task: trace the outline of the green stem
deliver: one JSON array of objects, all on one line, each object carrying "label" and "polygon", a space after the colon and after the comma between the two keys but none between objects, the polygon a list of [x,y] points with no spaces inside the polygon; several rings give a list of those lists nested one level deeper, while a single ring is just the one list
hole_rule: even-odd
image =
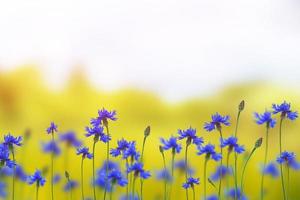
[{"label": "green stem", "polygon": [[[229,150],[228,149],[227,155],[226,166],[226,170],[230,169],[229,168],[229,163],[231,151]],[[226,176],[226,188],[229,189],[229,176]],[[223,174],[222,175],[222,171],[221,169],[221,174],[220,178],[222,178]]]},{"label": "green stem", "polygon": [[[234,159],[234,179],[235,187],[235,191],[237,191],[238,187],[237,172],[237,154],[235,151],[234,156],[235,154]],[[237,133],[239,122],[239,121],[241,110],[239,110],[237,117],[235,131],[235,136],[237,139]],[[233,199],[237,200],[237,193],[235,193],[235,198]]]},{"label": "green stem", "polygon": [[96,200],[96,193],[95,178],[95,146],[97,141],[95,140],[94,139],[93,148],[93,159],[92,163],[93,173],[93,190],[94,200]]},{"label": "green stem", "polygon": [[[222,180],[220,177],[219,182],[218,197],[219,200],[221,200],[221,196],[222,184]],[[221,157],[220,164],[221,168],[223,164],[223,149],[220,144]],[[223,139],[221,128],[218,128],[220,136],[221,141],[222,143]]]},{"label": "green stem", "polygon": [[290,172],[289,167],[290,166],[286,165],[287,169],[287,200],[289,199],[289,189],[290,189],[289,185],[291,184],[289,184],[290,180],[289,182],[290,178]]},{"label": "green stem", "polygon": [[[52,151],[51,156],[51,194],[52,200],[54,200],[54,184],[53,180],[54,174],[54,154]],[[54,144],[54,134],[52,131],[52,141]]]},{"label": "green stem", "polygon": [[[108,139],[107,143],[106,162],[107,162],[106,167],[106,173],[105,186],[106,184],[104,191],[104,195],[103,199],[105,200],[106,198],[107,189],[108,179],[108,169],[109,165],[108,167],[109,159],[109,141]],[[110,135],[109,133],[109,129],[107,124],[105,125],[108,137]]]},{"label": "green stem", "polygon": [[[185,157],[185,169],[186,167],[185,171],[185,175],[186,183],[188,180],[188,173],[187,175],[188,171],[188,146],[190,145],[186,144]],[[188,191],[186,188],[186,200],[188,200]]]},{"label": "green stem", "polygon": [[84,162],[84,157],[82,157],[81,164],[81,186],[82,200],[84,200],[84,188],[83,173],[83,162],[84,164],[83,160]]},{"label": "green stem", "polygon": [[192,186],[193,196],[193,200],[195,200],[195,191],[194,186]]},{"label": "green stem", "polygon": [[39,186],[37,182],[36,187],[36,200],[38,200],[38,198]]},{"label": "green stem", "polygon": [[135,188],[136,176],[134,176],[132,186],[132,196],[134,200],[135,192]]},{"label": "green stem", "polygon": [[[125,199],[129,200],[129,187],[130,183],[126,185],[126,196],[127,198]],[[126,169],[127,170],[128,162],[128,158],[126,158]],[[127,181],[129,181],[128,177],[129,178],[127,171],[126,171],[126,177]]]},{"label": "green stem", "polygon": [[114,187],[113,189],[114,185],[113,183],[111,186],[111,191],[109,197],[110,195],[109,199],[112,200],[113,192]]},{"label": "green stem", "polygon": [[[13,170],[12,185],[12,200],[14,200],[15,192],[15,174],[16,168],[14,164]],[[11,148],[12,158],[13,156],[13,161],[15,164],[15,156],[13,146]]]},{"label": "green stem", "polygon": [[[283,199],[286,200],[287,200],[286,195],[285,186],[283,174],[283,168],[281,163],[280,166],[280,170],[281,178],[281,182],[283,194]],[[279,142],[280,152],[280,156],[282,153],[282,123],[284,118],[282,116],[280,120],[279,133]]]},{"label": "green stem", "polygon": [[[168,199],[167,198],[167,180],[165,180],[164,183],[164,200]],[[164,153],[162,153],[164,168],[165,172],[167,170],[166,165],[166,163]]]},{"label": "green stem", "polygon": [[204,177],[203,175],[204,179],[204,200],[206,200],[206,184],[207,180],[206,175],[207,171],[206,173],[207,169],[207,163],[209,159],[207,158],[205,158],[204,167]]},{"label": "green stem", "polygon": [[172,181],[170,185],[169,195],[169,199],[171,199],[172,190],[172,186],[174,181],[174,168],[175,154],[175,149],[172,149],[172,154],[171,169],[171,181]]},{"label": "green stem", "polygon": [[[241,194],[243,194],[243,190],[244,180],[244,176],[247,165],[249,161],[256,149],[257,148],[253,148],[253,149],[247,159],[244,166],[242,171],[241,182]],[[237,190],[234,192],[237,193]]]},{"label": "green stem", "polygon": [[[143,162],[143,160],[145,145],[147,136],[144,136],[142,148],[141,158],[141,162]],[[140,179],[140,196],[141,194],[140,199],[142,200],[143,198],[143,179]]]},{"label": "green stem", "polygon": [[266,165],[267,161],[268,149],[268,144],[269,126],[267,123],[266,134],[266,139],[265,154],[264,159],[263,170],[261,180],[260,198],[262,200],[263,200],[264,196],[264,172]]}]

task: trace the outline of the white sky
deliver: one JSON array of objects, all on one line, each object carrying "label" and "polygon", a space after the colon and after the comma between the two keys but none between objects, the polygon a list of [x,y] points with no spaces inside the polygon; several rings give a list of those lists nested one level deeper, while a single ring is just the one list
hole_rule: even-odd
[{"label": "white sky", "polygon": [[26,63],[35,63],[39,64],[45,77],[51,85],[58,86],[62,85],[67,78],[70,71],[76,63],[84,64],[86,73],[91,81],[99,88],[116,89],[126,86],[135,86],[154,91],[171,100],[181,99],[210,93],[228,84],[244,81],[263,80],[290,85],[293,84],[300,85],[300,0],[186,0],[176,1],[152,0],[144,1],[140,0],[76,1],[51,0],[47,1],[23,1],[0,1],[0,68],[7,70],[13,70],[18,65]]}]

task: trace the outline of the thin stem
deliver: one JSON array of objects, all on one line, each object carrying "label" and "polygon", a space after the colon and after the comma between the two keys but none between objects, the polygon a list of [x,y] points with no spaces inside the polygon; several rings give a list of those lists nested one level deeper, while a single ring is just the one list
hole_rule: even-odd
[{"label": "thin stem", "polygon": [[[141,158],[141,162],[143,162],[143,160],[145,145],[147,136],[144,136],[142,148]],[[140,195],[141,193],[140,199],[142,200],[143,198],[143,179],[140,179]]]},{"label": "thin stem", "polygon": [[[12,185],[12,200],[14,200],[14,195],[15,197],[14,193],[15,195],[15,174],[16,168],[14,164],[13,170]],[[13,156],[13,161],[15,164],[15,156],[13,146],[11,148],[12,158]]]},{"label": "thin stem", "polygon": [[[51,194],[52,200],[54,199],[54,181],[53,183],[54,179],[53,181],[54,173],[54,152],[52,152],[51,155]],[[52,141],[54,144],[54,134],[52,131]]]},{"label": "thin stem", "polygon": [[192,186],[193,196],[193,200],[195,200],[195,191],[194,186]]},{"label": "thin stem", "polygon": [[[168,199],[167,198],[167,181],[165,178],[164,185],[164,200]],[[162,153],[163,161],[164,165],[164,169],[166,172],[167,169],[166,167],[166,163],[164,153]]]},{"label": "thin stem", "polygon": [[135,192],[135,186],[136,176],[134,176],[133,181],[132,190],[132,194],[134,200]]},{"label": "thin stem", "polygon": [[94,200],[96,200],[96,193],[95,178],[95,146],[97,141],[95,140],[94,139],[93,148],[93,159],[92,163],[93,173],[93,190]]},{"label": "thin stem", "polygon": [[[255,152],[256,148],[253,148],[253,149],[247,159],[244,166],[242,171],[241,182],[241,194],[243,194],[243,190],[244,180],[244,176],[247,165],[250,159],[254,152]],[[234,192],[237,193],[237,190]]]},{"label": "thin stem", "polygon": [[36,187],[36,200],[38,200],[38,198],[39,186],[37,182]]},{"label": "thin stem", "polygon": [[[221,200],[221,196],[222,184],[222,180],[220,177],[219,182],[218,197],[219,200]],[[220,144],[221,157],[220,164],[221,168],[223,164],[223,149]],[[218,128],[220,136],[221,142],[221,143],[223,142],[223,138],[221,128]]]},{"label": "thin stem", "polygon": [[266,141],[265,152],[264,161],[262,174],[261,181],[260,199],[263,200],[264,196],[264,172],[266,165],[267,161],[268,149],[268,139],[269,135],[268,137],[269,133],[268,135],[269,131],[269,126],[267,123],[266,134]]},{"label": "thin stem", "polygon": [[[130,183],[126,185],[126,194],[127,200],[129,200],[129,187]],[[128,176],[129,178],[127,171],[128,162],[128,158],[126,158],[126,177],[127,181],[129,181]]]},{"label": "thin stem", "polygon": [[[106,154],[107,152],[106,159],[106,163],[107,161],[106,168],[106,175],[105,182],[104,195],[103,199],[105,200],[106,198],[107,189],[108,179],[108,172],[109,168],[108,170],[109,165],[108,167],[109,159],[109,139],[107,142],[107,150]],[[109,133],[109,129],[107,124],[105,125],[108,137],[110,135]]]},{"label": "thin stem", "polygon": [[112,200],[113,193],[113,189],[114,185],[113,182],[111,186],[111,191],[109,197],[110,200]]},{"label": "thin stem", "polygon": [[[226,166],[226,170],[230,169],[229,168],[229,163],[231,152],[229,149],[227,153]],[[229,186],[229,176],[226,176],[226,187],[228,190]],[[221,175],[220,178],[222,178],[223,174],[222,173],[222,169],[220,175]]]},{"label": "thin stem", "polygon": [[171,181],[169,193],[169,199],[171,199],[172,189],[172,187],[174,179],[174,167],[175,155],[175,151],[173,148],[172,153],[171,168]]},{"label": "thin stem", "polygon": [[[286,195],[285,186],[283,174],[283,168],[281,163],[280,166],[280,170],[281,178],[281,182],[283,194],[283,199],[286,200],[287,200]],[[281,156],[282,150],[282,138],[281,140],[282,136],[282,123],[284,118],[282,116],[280,120],[279,133],[279,140],[280,154]]]},{"label": "thin stem", "polygon": [[[185,173],[185,177],[187,183],[188,177],[188,173],[187,175],[188,171],[188,145],[189,147],[188,143],[186,146],[185,155],[185,169],[186,167]],[[186,188],[186,200],[188,200],[188,191]]]},{"label": "thin stem", "polygon": [[289,167],[290,166],[286,165],[287,171],[287,200],[289,199],[289,194],[290,186],[289,188],[290,183],[289,185],[290,179],[290,172]]},{"label": "thin stem", "polygon": [[83,173],[83,169],[84,157],[82,157],[81,164],[81,186],[82,200],[84,200],[84,188]]},{"label": "thin stem", "polygon": [[207,163],[209,159],[207,158],[205,158],[204,167],[204,177],[203,175],[204,179],[204,200],[206,200],[206,184],[207,180],[206,175],[207,167]]},{"label": "thin stem", "polygon": [[[234,156],[234,176],[235,190],[236,192],[238,188],[237,172],[237,154],[235,151]],[[235,131],[235,136],[237,139],[237,133],[239,122],[240,115],[241,111],[239,110],[237,117]],[[235,191],[235,197],[234,199],[237,200],[237,194]]]}]

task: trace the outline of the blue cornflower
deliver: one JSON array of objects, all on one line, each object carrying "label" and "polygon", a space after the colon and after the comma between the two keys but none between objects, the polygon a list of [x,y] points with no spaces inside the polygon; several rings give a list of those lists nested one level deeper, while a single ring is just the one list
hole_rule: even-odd
[{"label": "blue cornflower", "polygon": [[109,192],[111,192],[112,186],[111,188],[111,183],[106,181],[107,180],[106,177],[106,171],[104,170],[98,170],[97,172],[97,176],[95,180],[95,183],[93,183],[97,186],[107,190]]},{"label": "blue cornflower", "polygon": [[141,154],[137,151],[136,147],[136,143],[133,141],[134,142],[130,142],[128,148],[124,151],[123,155],[123,159],[127,159],[130,158],[133,160],[133,159],[137,161],[139,159],[140,155]]},{"label": "blue cornflower", "polygon": [[108,180],[113,184],[117,183],[119,185],[123,187],[123,186],[127,185],[128,182],[127,179],[124,178],[120,170],[117,170],[115,169],[111,171],[108,175]]},{"label": "blue cornflower", "polygon": [[7,195],[6,188],[6,184],[2,182],[0,182],[0,197],[5,198]]},{"label": "blue cornflower", "polygon": [[53,178],[53,183],[55,184],[59,182],[60,182],[61,178],[62,177],[58,174],[55,174]]},{"label": "blue cornflower", "polygon": [[9,151],[8,147],[6,145],[0,144],[0,168],[4,166],[6,166],[10,168],[12,168],[16,165],[15,164],[11,159],[10,161],[9,154],[10,154]]},{"label": "blue cornflower", "polygon": [[39,186],[43,186],[44,185],[46,181],[43,177],[41,171],[37,170],[34,174],[28,177],[28,183],[31,184],[36,183],[38,187]]},{"label": "blue cornflower", "polygon": [[63,134],[59,135],[59,140],[63,142],[67,142],[65,143],[69,146],[80,147],[82,143],[81,141],[77,139],[76,135],[73,131],[69,131]]},{"label": "blue cornflower", "polygon": [[55,155],[59,155],[61,151],[59,147],[56,142],[51,140],[52,141],[50,141],[47,143],[42,143],[42,147],[44,152],[47,153],[53,153]]},{"label": "blue cornflower", "polygon": [[211,195],[205,198],[207,199],[204,200],[218,200],[218,196],[216,195]]},{"label": "blue cornflower", "polygon": [[115,157],[116,157],[122,154],[122,152],[123,154],[125,150],[129,148],[130,142],[129,142],[122,138],[122,139],[117,141],[117,146],[116,148],[112,148],[110,151],[110,154]]},{"label": "blue cornflower", "polygon": [[127,199],[132,200],[139,200],[139,197],[136,195],[132,196],[134,195],[130,193],[128,198],[127,195],[123,195],[118,199],[121,200],[129,200]]},{"label": "blue cornflower", "polygon": [[217,153],[216,154],[215,147],[215,146],[211,144],[208,144],[203,147],[202,146],[198,146],[198,153],[196,154],[200,155],[205,154],[207,159],[211,158],[216,161],[222,160],[220,159],[222,158],[221,154]]},{"label": "blue cornflower", "polygon": [[53,122],[51,122],[49,127],[48,127],[46,131],[47,131],[48,134],[52,133],[53,135],[53,133],[59,131],[57,129],[57,125]]},{"label": "blue cornflower", "polygon": [[189,177],[187,181],[188,182],[186,182],[181,186],[186,189],[187,189],[191,187],[192,189],[196,183],[197,185],[201,182],[199,182],[199,178],[197,178]]},{"label": "blue cornflower", "polygon": [[14,170],[11,166],[11,168],[7,166],[2,166],[4,167],[0,167],[0,176],[11,176],[14,174]]},{"label": "blue cornflower", "polygon": [[99,126],[99,125],[107,123],[108,118],[109,119],[113,121],[117,120],[116,116],[116,112],[115,110],[111,111],[109,111],[103,108],[104,109],[98,110],[98,115],[97,117],[92,119],[91,122],[94,126]]},{"label": "blue cornflower", "polygon": [[244,152],[245,151],[244,146],[240,145],[237,143],[238,139],[236,137],[232,136],[227,139],[223,139],[225,140],[221,141],[221,147],[223,148],[227,146],[228,146],[228,150],[231,152],[233,149],[236,153],[240,154]]},{"label": "blue cornflower", "polygon": [[15,169],[15,176],[20,180],[24,182],[27,180],[27,176],[23,169],[20,165],[17,165]]},{"label": "blue cornflower", "polygon": [[172,152],[180,153],[181,149],[182,149],[181,145],[177,143],[177,138],[172,136],[168,139],[170,140],[166,140],[162,138],[160,140],[163,145],[164,146],[162,146],[164,150],[167,150],[172,149]]},{"label": "blue cornflower", "polygon": [[169,170],[165,169],[161,169],[163,170],[157,171],[156,175],[156,179],[165,181],[170,182],[172,181],[172,176]]},{"label": "blue cornflower", "polygon": [[298,113],[297,112],[293,112],[290,108],[290,103],[288,103],[285,101],[281,104],[273,104],[272,106],[273,110],[273,114],[281,113],[281,117],[286,117],[291,120],[295,120],[298,116]]},{"label": "blue cornflower", "polygon": [[256,111],[254,114],[254,115],[256,119],[256,123],[259,125],[266,124],[267,128],[268,127],[274,128],[276,123],[276,120],[272,118],[272,113],[268,111],[266,111],[262,114],[258,114]]},{"label": "blue cornflower", "polygon": [[286,165],[292,168],[298,170],[296,169],[300,169],[300,164],[296,161],[296,157],[295,153],[291,152],[289,152],[285,151],[281,153],[281,155],[277,158],[277,162],[280,164],[288,164]]},{"label": "blue cornflower", "polygon": [[224,178],[226,175],[230,175],[232,174],[232,170],[231,169],[226,167],[227,166],[221,165],[223,166],[218,166],[216,170],[213,174],[211,174],[210,178],[212,181],[216,181],[220,179],[220,178]]},{"label": "blue cornflower", "polygon": [[174,165],[175,169],[178,169],[180,172],[185,173],[186,169],[188,173],[189,174],[194,174],[195,170],[193,170],[190,166],[186,166],[185,160],[181,159],[182,160],[176,161]]},{"label": "blue cornflower", "polygon": [[270,175],[275,178],[279,176],[279,171],[275,163],[271,162],[272,163],[267,164],[263,170],[262,172],[265,174]]},{"label": "blue cornflower", "polygon": [[237,200],[247,200],[247,197],[243,194],[242,193],[240,189],[238,188],[236,192],[235,189],[236,188],[234,188],[230,189],[228,192],[227,190],[226,196],[232,199],[235,199],[235,196],[237,196]]},{"label": "blue cornflower", "polygon": [[145,179],[149,178],[151,176],[150,173],[150,172],[144,170],[143,167],[143,163],[137,162],[135,162],[135,163],[128,167],[127,169],[127,173],[129,173],[133,172],[135,176],[140,176],[140,178]]},{"label": "blue cornflower", "polygon": [[63,189],[64,189],[65,192],[75,189],[77,186],[78,188],[78,183],[77,182],[73,180],[69,180],[65,185]]},{"label": "blue cornflower", "polygon": [[103,164],[100,169],[100,171],[106,171],[104,170],[108,169],[108,171],[115,170],[119,170],[120,168],[118,163],[117,162],[109,161],[107,163],[106,159],[103,163]]},{"label": "blue cornflower", "polygon": [[211,131],[215,129],[221,130],[219,129],[221,129],[221,125],[223,124],[227,126],[231,125],[230,124],[229,119],[231,118],[228,115],[224,116],[223,116],[218,113],[214,113],[216,114],[213,114],[211,118],[213,120],[209,122],[207,122],[204,124],[204,128],[205,130],[210,132]]},{"label": "blue cornflower", "polygon": [[85,147],[81,147],[83,148],[78,148],[77,151],[77,155],[82,155],[83,159],[84,158],[88,157],[86,158],[90,159],[94,156],[90,153],[89,152],[89,148]]},{"label": "blue cornflower", "polygon": [[99,140],[105,143],[107,143],[110,139],[111,141],[111,137],[110,136],[105,134],[104,131],[103,127],[99,125],[97,126],[92,125],[94,126],[90,127],[86,127],[86,133],[87,131],[86,136],[88,137],[94,135],[94,138],[97,140]]},{"label": "blue cornflower", "polygon": [[9,132],[9,134],[4,136],[4,140],[3,144],[11,148],[12,147],[14,146],[12,145],[21,146],[22,137],[21,136],[17,137],[12,136]]},{"label": "blue cornflower", "polygon": [[181,140],[185,138],[186,138],[188,142],[192,142],[196,145],[201,145],[203,142],[203,138],[197,136],[196,133],[196,129],[194,129],[190,127],[189,129],[183,130],[179,129],[178,132],[179,136],[178,139]]}]

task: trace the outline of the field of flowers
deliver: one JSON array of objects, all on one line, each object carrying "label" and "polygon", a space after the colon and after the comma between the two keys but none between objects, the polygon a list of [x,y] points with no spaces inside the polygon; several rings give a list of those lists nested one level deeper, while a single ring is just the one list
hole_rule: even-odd
[{"label": "field of flowers", "polygon": [[297,171],[300,167],[295,155],[300,151],[297,140],[299,98],[273,89],[273,96],[263,98],[266,90],[260,88],[252,87],[229,89],[210,98],[193,100],[178,104],[172,104],[161,101],[154,95],[132,90],[125,90],[109,94],[95,90],[79,77],[74,75],[65,90],[58,92],[51,92],[41,84],[36,84],[38,74],[23,72],[0,77],[0,118],[1,122],[0,167],[0,198],[7,199],[128,199],[282,199],[300,199],[300,194],[297,190],[299,175]]}]

